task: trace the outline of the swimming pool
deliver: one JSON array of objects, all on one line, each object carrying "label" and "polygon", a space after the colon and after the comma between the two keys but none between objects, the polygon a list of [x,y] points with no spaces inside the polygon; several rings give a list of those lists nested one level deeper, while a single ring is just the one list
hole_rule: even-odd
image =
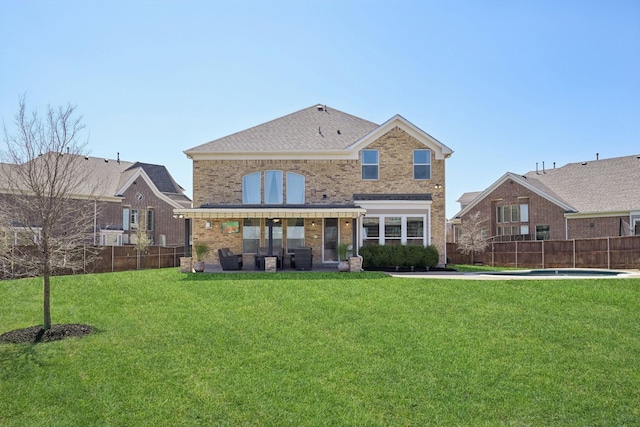
[{"label": "swimming pool", "polygon": [[559,268],[555,269],[544,269],[522,270],[511,270],[479,273],[482,274],[517,276],[593,276],[597,277],[610,276],[617,276],[621,274],[629,274],[625,272],[613,270],[589,269],[578,269]]}]

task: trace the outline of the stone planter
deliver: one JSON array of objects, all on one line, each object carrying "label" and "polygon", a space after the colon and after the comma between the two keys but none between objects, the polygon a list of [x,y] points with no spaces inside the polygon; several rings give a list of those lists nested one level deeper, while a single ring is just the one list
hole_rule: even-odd
[{"label": "stone planter", "polygon": [[205,262],[203,261],[196,261],[194,264],[194,271],[197,272],[204,272],[205,268]]},{"label": "stone planter", "polygon": [[338,271],[343,272],[349,272],[350,270],[350,268],[349,261],[339,261],[337,265],[337,267]]}]

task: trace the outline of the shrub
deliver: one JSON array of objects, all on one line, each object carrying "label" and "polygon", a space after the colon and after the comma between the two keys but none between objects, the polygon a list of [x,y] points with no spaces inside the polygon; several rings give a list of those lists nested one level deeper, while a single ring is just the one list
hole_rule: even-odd
[{"label": "shrub", "polygon": [[426,247],[418,246],[390,245],[368,245],[360,248],[359,253],[363,258],[363,268],[370,269],[380,269],[386,267],[404,267],[433,268],[438,265],[439,255],[437,248],[431,245]]},{"label": "shrub", "polygon": [[425,262],[427,267],[432,268],[436,267],[438,265],[439,259],[439,253],[436,247],[432,245],[431,245],[424,248],[425,254]]}]

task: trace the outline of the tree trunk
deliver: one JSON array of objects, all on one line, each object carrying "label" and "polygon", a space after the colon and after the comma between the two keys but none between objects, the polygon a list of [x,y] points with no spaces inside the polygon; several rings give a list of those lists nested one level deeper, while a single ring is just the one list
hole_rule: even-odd
[{"label": "tree trunk", "polygon": [[44,315],[43,324],[43,329],[47,330],[51,328],[50,298],[50,275],[47,271],[43,277],[43,311]]}]

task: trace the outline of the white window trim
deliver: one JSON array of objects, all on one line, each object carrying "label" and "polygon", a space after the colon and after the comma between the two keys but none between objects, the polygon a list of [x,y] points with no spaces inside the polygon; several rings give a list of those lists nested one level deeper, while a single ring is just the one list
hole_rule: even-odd
[{"label": "white window trim", "polygon": [[[375,181],[380,180],[380,151],[377,149],[363,149],[361,152],[361,179],[365,181]],[[364,178],[364,166],[376,166],[377,170],[377,178]],[[377,163],[364,163],[364,151],[375,151],[377,154]]]},{"label": "white window trim", "polygon": [[[413,152],[413,168],[414,166],[413,175],[413,179],[419,181],[424,181],[431,180],[432,178],[432,150],[430,149],[414,149]],[[428,166],[429,168],[429,176],[426,178],[416,178],[415,175],[415,167],[417,166]],[[428,153],[428,159],[427,163],[419,163],[415,161],[415,152],[417,152],[418,151],[427,151]]]},{"label": "white window trim", "polygon": [[[386,201],[374,200],[369,201],[364,200],[358,201],[358,205],[367,211],[366,216],[380,218],[379,223],[379,243],[384,245],[384,223],[383,218],[388,217],[402,217],[402,232],[401,243],[406,245],[407,241],[406,228],[407,230],[407,217],[422,217],[426,222],[424,230],[423,245],[428,246],[432,244],[431,215],[431,201],[393,200]],[[363,234],[362,225],[360,225],[359,240],[359,245],[362,246],[364,241]]]}]

